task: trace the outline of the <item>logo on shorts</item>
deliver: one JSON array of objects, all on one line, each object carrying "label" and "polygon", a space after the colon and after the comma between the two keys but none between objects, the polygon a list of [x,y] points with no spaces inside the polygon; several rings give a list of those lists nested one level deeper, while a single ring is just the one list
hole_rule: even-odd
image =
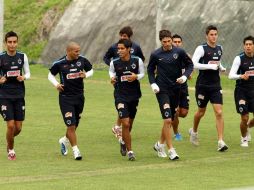
[{"label": "logo on shorts", "polygon": [[198,99],[204,100],[204,95],[200,94],[198,95]]},{"label": "logo on shorts", "polygon": [[169,112],[165,112],[165,117],[169,117]]},{"label": "logo on shorts", "polygon": [[3,111],[7,110],[7,106],[3,105],[1,107],[2,112]]},{"label": "logo on shorts", "polygon": [[163,105],[163,109],[167,109],[170,108],[170,105],[166,103],[166,104]]},{"label": "logo on shorts", "polygon": [[67,120],[66,122],[68,126],[69,125],[71,124],[71,120]]},{"label": "logo on shorts", "polygon": [[239,103],[239,105],[245,105],[246,103],[246,101],[244,100],[240,100]]},{"label": "logo on shorts", "polygon": [[124,104],[123,103],[119,103],[117,106],[118,109],[124,108]]},{"label": "logo on shorts", "polygon": [[22,110],[25,110],[25,106],[22,106]]},{"label": "logo on shorts", "polygon": [[6,115],[4,114],[2,114],[4,119],[6,119]]},{"label": "logo on shorts", "polygon": [[241,107],[239,107],[239,112],[242,113],[243,112],[243,108]]},{"label": "logo on shorts", "polygon": [[65,118],[72,117],[72,112],[68,112],[66,113],[65,114]]},{"label": "logo on shorts", "polygon": [[197,103],[200,107],[201,104],[201,101],[199,100],[198,99]]},{"label": "logo on shorts", "polygon": [[119,117],[123,117],[121,116],[123,115],[121,111],[119,111]]},{"label": "logo on shorts", "polygon": [[176,59],[178,58],[178,54],[176,52],[174,55],[173,53],[173,58]]}]

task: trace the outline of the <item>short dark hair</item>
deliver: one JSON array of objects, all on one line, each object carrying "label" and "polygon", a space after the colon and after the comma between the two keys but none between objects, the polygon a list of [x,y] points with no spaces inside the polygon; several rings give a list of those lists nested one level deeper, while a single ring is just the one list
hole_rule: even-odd
[{"label": "short dark hair", "polygon": [[168,37],[172,38],[171,33],[169,30],[162,30],[159,32],[159,36],[160,42],[163,38]]},{"label": "short dark hair", "polygon": [[14,31],[10,31],[6,33],[5,38],[5,42],[7,42],[7,39],[10,37],[17,37],[18,40],[18,36],[17,33],[14,32]]},{"label": "short dark hair", "polygon": [[246,41],[250,41],[249,40],[253,42],[254,45],[254,37],[250,35],[250,36],[245,37],[243,40],[243,44],[247,43],[246,42]]},{"label": "short dark hair", "polygon": [[210,25],[206,27],[206,35],[208,35],[208,33],[212,30],[216,30],[217,32],[217,27],[213,25]]},{"label": "short dark hair", "polygon": [[129,38],[133,35],[133,31],[131,27],[130,26],[126,26],[122,28],[119,32],[120,35],[126,34]]},{"label": "short dark hair", "polygon": [[182,42],[182,37],[180,35],[176,34],[175,33],[172,37],[172,39],[177,38],[181,39]]},{"label": "short dark hair", "polygon": [[132,42],[130,40],[126,39],[120,39],[117,44],[122,44],[127,48],[131,48],[132,46]]}]

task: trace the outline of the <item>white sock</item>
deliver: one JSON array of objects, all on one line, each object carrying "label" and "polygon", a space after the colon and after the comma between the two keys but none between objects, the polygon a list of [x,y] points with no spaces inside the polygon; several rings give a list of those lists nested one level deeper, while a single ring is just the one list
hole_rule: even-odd
[{"label": "white sock", "polygon": [[14,149],[9,149],[8,152],[10,153],[14,153],[15,155],[15,153]]},{"label": "white sock", "polygon": [[68,143],[69,141],[69,139],[65,136],[62,137],[64,141]]},{"label": "white sock", "polygon": [[72,147],[72,150],[75,151],[79,151],[78,147],[76,146],[78,145],[76,145]]}]

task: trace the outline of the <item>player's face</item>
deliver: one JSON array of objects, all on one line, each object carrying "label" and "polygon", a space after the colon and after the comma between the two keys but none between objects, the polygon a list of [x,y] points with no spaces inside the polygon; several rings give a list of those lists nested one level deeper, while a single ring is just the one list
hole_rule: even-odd
[{"label": "player's face", "polygon": [[216,44],[218,36],[218,34],[217,30],[210,30],[208,34],[206,36],[208,43],[212,44]]},{"label": "player's face", "polygon": [[72,46],[74,47],[70,48],[69,52],[68,50],[67,53],[68,57],[72,60],[78,59],[78,58],[80,54],[80,46],[75,45],[76,46]]},{"label": "player's face", "polygon": [[252,40],[246,40],[244,46],[244,50],[246,54],[253,54],[254,52],[254,45]]},{"label": "player's face", "polygon": [[125,59],[129,58],[130,52],[130,48],[127,48],[123,45],[125,44],[118,44],[117,49],[118,47],[118,54],[120,58]]},{"label": "player's face", "polygon": [[7,50],[9,53],[13,53],[16,52],[17,47],[18,43],[18,40],[16,36],[11,36],[13,37],[8,37],[6,41],[6,46]]},{"label": "player's face", "polygon": [[129,40],[130,39],[127,34],[121,34],[120,37],[120,39],[125,39]]},{"label": "player's face", "polygon": [[172,47],[172,39],[169,37],[164,37],[161,41],[162,46],[164,50],[170,50]]},{"label": "player's face", "polygon": [[181,47],[182,45],[182,40],[179,38],[173,38],[173,40],[172,44],[176,47]]}]

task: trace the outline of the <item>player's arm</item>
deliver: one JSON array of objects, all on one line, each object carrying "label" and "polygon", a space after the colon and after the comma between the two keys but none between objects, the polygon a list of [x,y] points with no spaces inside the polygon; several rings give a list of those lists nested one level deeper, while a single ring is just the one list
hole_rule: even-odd
[{"label": "player's arm", "polygon": [[[5,76],[0,75],[0,84],[1,84],[5,83],[7,79],[6,78]],[[0,73],[2,68],[1,69],[2,65],[2,62],[0,58]]]},{"label": "player's arm", "polygon": [[189,78],[193,70],[193,63],[191,59],[185,51],[183,51],[182,58],[183,56],[183,60],[182,60],[184,67],[184,72],[182,76],[176,80],[176,82],[181,84],[185,82],[186,82],[187,78]]},{"label": "player's arm", "polygon": [[144,65],[143,61],[139,58],[138,57],[139,63],[139,67],[138,74],[133,73],[132,72],[130,76],[128,76],[128,82],[132,82],[136,80],[139,80],[143,78],[145,74],[144,69]]},{"label": "player's arm", "polygon": [[59,92],[65,91],[64,90],[64,85],[59,83],[56,79],[55,76],[59,71],[59,69],[57,65],[58,64],[53,64],[53,66],[52,66],[48,75],[48,79],[56,88]]},{"label": "player's arm", "polygon": [[116,74],[115,69],[113,64],[113,60],[112,62],[111,60],[109,70],[109,75],[111,80],[111,84],[115,84],[116,82]]},{"label": "player's arm", "polygon": [[194,66],[195,69],[204,70],[216,70],[218,69],[218,65],[216,64],[203,64],[199,63],[199,60],[203,57],[205,52],[204,53],[204,48],[202,46],[198,46],[195,51],[193,55],[192,59]]},{"label": "player's arm", "polygon": [[105,63],[106,64],[109,66],[111,61],[111,59],[114,55],[114,51],[112,45],[105,54],[103,58],[103,60]]},{"label": "player's arm", "polygon": [[156,65],[157,61],[156,63],[156,59],[155,55],[151,54],[148,65],[147,70],[149,82],[151,86],[152,90],[154,93],[158,93],[160,91],[159,86],[156,84],[155,79],[155,75]]},{"label": "player's arm", "polygon": [[248,80],[249,76],[246,74],[242,74],[244,75],[237,74],[237,72],[240,66],[241,62],[240,57],[238,56],[236,56],[234,60],[231,68],[229,74],[228,78],[234,80],[240,79],[247,80]]},{"label": "player's arm", "polygon": [[20,82],[25,80],[30,79],[31,73],[30,75],[30,70],[27,56],[28,55],[24,54],[24,63],[23,67],[24,75],[21,76],[21,75],[17,77],[17,80]]}]

